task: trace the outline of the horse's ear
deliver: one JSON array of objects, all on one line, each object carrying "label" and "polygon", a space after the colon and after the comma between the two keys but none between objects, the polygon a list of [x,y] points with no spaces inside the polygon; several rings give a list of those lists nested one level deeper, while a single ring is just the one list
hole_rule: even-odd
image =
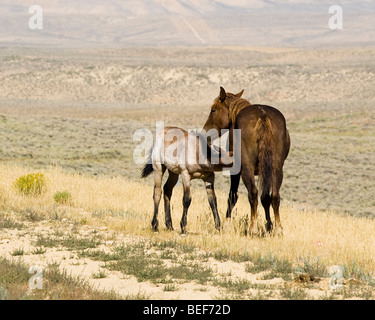
[{"label": "horse's ear", "polygon": [[235,95],[237,98],[241,98],[241,97],[244,92],[244,88],[243,90]]},{"label": "horse's ear", "polygon": [[223,102],[225,101],[226,97],[226,93],[223,87],[220,87],[220,101]]}]

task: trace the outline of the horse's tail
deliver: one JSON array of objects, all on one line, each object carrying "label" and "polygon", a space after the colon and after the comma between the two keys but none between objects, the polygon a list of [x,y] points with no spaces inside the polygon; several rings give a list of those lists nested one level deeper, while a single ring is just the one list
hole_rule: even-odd
[{"label": "horse's tail", "polygon": [[274,169],[273,162],[273,153],[274,147],[272,129],[272,124],[269,117],[264,113],[258,121],[255,128],[257,136],[258,152],[258,163],[259,189],[262,193],[260,194],[264,195],[269,194],[271,190]]},{"label": "horse's tail", "polygon": [[147,161],[142,170],[141,175],[142,178],[146,178],[148,176],[152,173],[154,169],[153,168],[151,157],[152,157],[152,152],[150,151],[148,160]]}]

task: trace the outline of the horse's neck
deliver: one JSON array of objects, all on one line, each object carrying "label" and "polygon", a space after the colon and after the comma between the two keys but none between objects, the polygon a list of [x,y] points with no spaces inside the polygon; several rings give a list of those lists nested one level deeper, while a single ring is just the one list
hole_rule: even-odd
[{"label": "horse's neck", "polygon": [[248,101],[240,98],[241,99],[237,99],[230,103],[229,108],[229,115],[232,125],[233,125],[238,114],[242,109],[252,104]]}]

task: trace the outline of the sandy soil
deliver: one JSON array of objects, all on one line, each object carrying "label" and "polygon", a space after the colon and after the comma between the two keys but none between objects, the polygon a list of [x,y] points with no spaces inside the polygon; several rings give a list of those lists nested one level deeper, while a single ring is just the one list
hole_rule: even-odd
[{"label": "sandy soil", "polygon": [[[113,290],[124,297],[144,295],[149,299],[166,300],[176,299],[199,300],[206,300],[217,299],[230,296],[226,295],[223,288],[209,284],[201,285],[194,281],[176,282],[177,291],[164,291],[164,284],[154,284],[148,281],[140,282],[133,276],[102,268],[103,261],[96,261],[86,258],[79,258],[76,250],[68,250],[63,247],[47,248],[43,254],[32,254],[36,248],[35,243],[38,235],[50,235],[57,230],[68,233],[73,228],[74,222],[64,219],[59,222],[48,220],[44,220],[40,222],[26,223],[28,227],[21,230],[9,229],[2,231],[0,238],[0,256],[10,259],[20,259],[30,266],[38,266],[45,270],[51,264],[58,264],[61,271],[65,271],[69,274],[85,279],[95,288],[108,291]],[[281,278],[273,278],[269,280],[262,279],[264,272],[253,274],[245,271],[245,263],[239,263],[231,261],[220,262],[211,257],[205,263],[213,269],[215,277],[219,278],[224,275],[235,281],[244,279],[250,281],[254,286],[265,287],[265,290],[250,288],[247,294],[257,295],[258,291],[265,295],[269,292],[286,288],[305,289],[312,300],[320,297],[329,295],[332,291],[329,286],[329,279],[325,278],[316,283],[309,282],[300,284],[297,274],[295,280],[285,281]],[[107,240],[97,248],[108,251],[122,244],[135,244],[146,239],[138,237],[115,233],[115,240]],[[84,237],[94,233],[105,238],[114,239],[114,233],[106,228],[95,227],[84,225],[79,230],[78,235]],[[97,279],[92,276],[100,270],[105,270],[106,278]],[[12,253],[20,248],[24,249],[24,255],[15,257]],[[237,300],[241,296],[236,296]]]}]

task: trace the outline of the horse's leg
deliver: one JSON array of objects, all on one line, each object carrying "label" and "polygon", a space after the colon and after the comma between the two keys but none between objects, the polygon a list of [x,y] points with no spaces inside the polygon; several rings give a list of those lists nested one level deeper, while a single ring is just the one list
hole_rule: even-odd
[{"label": "horse's leg", "polygon": [[213,172],[207,179],[204,179],[205,184],[209,203],[210,206],[213,214],[215,224],[215,228],[220,231],[221,226],[220,219],[217,207],[217,201],[214,189],[214,184],[215,176]]},{"label": "horse's leg", "polygon": [[154,214],[152,222],[152,227],[155,232],[159,231],[158,230],[158,222],[157,215],[158,217],[159,202],[160,204],[162,189],[161,191],[162,178],[165,171],[165,166],[162,166],[160,170],[155,170],[154,173],[154,183],[155,181],[153,198],[154,200]]},{"label": "horse's leg", "polygon": [[266,230],[269,232],[271,232],[272,228],[272,222],[270,216],[270,215],[271,195],[269,193],[265,193],[261,195],[261,202],[263,207],[265,211],[266,221],[267,219],[266,226]]},{"label": "horse's leg", "polygon": [[183,213],[180,224],[181,229],[181,233],[182,235],[186,234],[187,216],[188,209],[191,203],[191,198],[192,200],[190,189],[190,175],[187,173],[183,172],[181,175],[182,179],[184,193],[183,198]]},{"label": "horse's leg", "polygon": [[258,191],[256,187],[254,174],[254,170],[250,167],[243,166],[241,170],[241,173],[242,179],[247,189],[248,193],[248,198],[250,203],[251,209],[250,235],[256,235],[257,233],[257,217],[258,195]]},{"label": "horse's leg", "polygon": [[170,206],[170,202],[173,190],[178,180],[179,175],[172,172],[173,171],[168,171],[169,173],[168,179],[164,185],[163,189],[164,193],[164,197],[165,217],[165,223],[168,230],[173,230],[171,215]]},{"label": "horse's leg", "polygon": [[274,213],[275,219],[275,233],[277,233],[282,234],[282,230],[283,230],[281,223],[279,211],[280,199],[280,195],[279,191],[283,180],[283,173],[282,169],[278,169],[275,173],[275,180],[273,184],[271,197],[272,199],[272,205]]},{"label": "horse's leg", "polygon": [[240,174],[236,174],[238,175],[231,175],[231,181],[230,190],[228,198],[228,205],[226,214],[226,218],[229,219],[231,218],[231,214],[234,207],[238,199],[238,190],[240,178]]}]

